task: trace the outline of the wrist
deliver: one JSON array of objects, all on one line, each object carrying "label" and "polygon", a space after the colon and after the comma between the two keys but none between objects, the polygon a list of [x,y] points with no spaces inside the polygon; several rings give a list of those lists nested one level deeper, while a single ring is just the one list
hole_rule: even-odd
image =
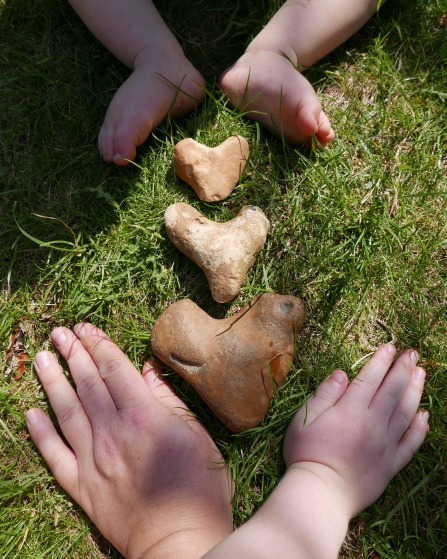
[{"label": "wrist", "polygon": [[231,514],[224,514],[216,519],[212,513],[206,518],[189,510],[182,510],[179,521],[175,521],[175,514],[168,515],[163,522],[143,522],[134,529],[128,543],[125,555],[127,559],[176,559],[180,558],[185,559],[198,559],[232,532],[232,521]]},{"label": "wrist", "polygon": [[325,495],[325,499],[331,507],[336,508],[340,516],[347,525],[356,511],[352,511],[352,505],[349,490],[344,481],[336,471],[328,466],[317,462],[307,461],[298,461],[288,466],[284,477],[290,476],[296,479],[295,483],[309,483],[311,487],[315,487]]},{"label": "wrist", "polygon": [[[318,464],[298,462],[289,466],[283,478],[261,510],[267,523],[278,514],[284,536],[289,538],[289,548],[295,551],[290,557],[322,559],[336,558],[343,542],[348,528],[348,524],[351,517],[349,503],[335,472],[326,471],[326,466]],[[321,526],[325,527],[325,537],[321,539]],[[272,507],[269,511],[267,507]]]},{"label": "wrist", "polygon": [[228,533],[224,534],[219,532],[211,534],[208,530],[194,529],[192,530],[187,530],[171,534],[165,537],[147,549],[141,552],[133,552],[128,555],[128,559],[177,559],[180,557],[183,559],[198,559],[230,534]]}]

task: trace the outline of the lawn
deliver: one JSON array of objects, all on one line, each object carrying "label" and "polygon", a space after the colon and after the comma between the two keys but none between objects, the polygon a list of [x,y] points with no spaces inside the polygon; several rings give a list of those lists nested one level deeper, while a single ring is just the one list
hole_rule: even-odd
[{"label": "lawn", "polygon": [[[334,367],[341,367],[353,378],[370,352],[386,341],[395,340],[398,350],[415,346],[428,375],[421,406],[430,411],[430,431],[420,451],[375,504],[352,520],[341,558],[447,558],[447,474],[446,465],[447,407],[447,2],[443,0],[389,0],[360,32],[307,72],[338,135],[327,149],[315,150],[288,145],[226,105],[216,83],[221,72],[241,54],[250,38],[258,32],[282,2],[271,0],[254,2],[174,0],[156,3],[195,66],[203,72],[209,86],[204,104],[187,118],[165,121],[139,149],[136,164],[122,169],[102,161],[96,149],[97,134],[113,93],[129,73],[90,34],[68,4],[49,0],[0,0],[0,557],[90,558],[119,557],[79,508],[57,484],[27,434],[23,412],[34,405],[52,413],[31,362],[38,350],[52,348],[48,337],[53,327],[87,320],[103,328],[139,368],[151,354],[149,339],[154,322],[170,303],[188,296],[214,317],[229,316],[258,293],[272,291],[302,297],[309,316],[297,340],[295,362],[287,381],[281,386],[261,426],[233,436],[202,403],[191,387],[169,369],[165,371],[175,388],[215,437],[235,480],[234,521],[238,526],[262,504],[284,471],[280,448],[284,431],[295,411]],[[163,212],[171,203],[185,201],[216,222],[232,219],[244,205],[259,205],[272,224],[267,240],[238,297],[229,304],[214,303],[203,273],[171,244],[164,229]],[[174,176],[171,146],[188,136],[213,147],[236,132],[247,138],[252,152],[240,185],[223,204],[199,202],[193,190]],[[21,334],[29,361],[21,368],[7,358],[12,332]]]}]

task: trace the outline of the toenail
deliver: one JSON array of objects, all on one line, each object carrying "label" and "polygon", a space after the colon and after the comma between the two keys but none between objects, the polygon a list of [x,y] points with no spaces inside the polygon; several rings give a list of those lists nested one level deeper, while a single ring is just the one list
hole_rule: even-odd
[{"label": "toenail", "polygon": [[336,384],[342,386],[340,385],[344,384],[345,378],[345,376],[342,371],[338,370],[334,370],[330,376],[330,377]]},{"label": "toenail", "polygon": [[50,362],[48,353],[44,352],[36,355],[34,363],[37,369],[41,370],[49,366]]},{"label": "toenail", "polygon": [[66,335],[63,328],[56,328],[52,333],[52,339],[56,346],[57,345],[62,345],[66,340]]}]

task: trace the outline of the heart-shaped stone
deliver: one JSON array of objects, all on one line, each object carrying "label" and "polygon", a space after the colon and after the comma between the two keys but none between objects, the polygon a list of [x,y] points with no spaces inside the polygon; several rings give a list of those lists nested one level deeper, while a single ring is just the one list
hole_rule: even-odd
[{"label": "heart-shaped stone", "polygon": [[302,301],[296,297],[276,294],[262,294],[254,299],[234,316],[223,319],[213,319],[188,298],[172,304],[159,318],[152,331],[151,344],[155,355],[189,382],[219,419],[233,431],[238,432],[254,427],[264,418],[276,389],[289,372],[294,355],[295,334],[301,329],[306,314]]},{"label": "heart-shaped stone", "polygon": [[231,137],[218,146],[213,148],[201,144],[190,138],[180,141],[174,148],[174,164],[177,175],[194,189],[201,200],[210,202],[223,200],[229,196],[235,187],[239,180],[247,160],[249,149],[246,139],[237,135]]},{"label": "heart-shaped stone", "polygon": [[253,264],[266,239],[269,226],[269,222],[262,211],[257,206],[244,206],[235,219],[224,223],[220,223],[209,220],[189,204],[177,203],[168,207],[164,216],[166,228],[169,238],[177,248],[192,260],[204,271],[209,283],[213,298],[218,302],[226,302],[236,297],[245,279],[247,272]]}]

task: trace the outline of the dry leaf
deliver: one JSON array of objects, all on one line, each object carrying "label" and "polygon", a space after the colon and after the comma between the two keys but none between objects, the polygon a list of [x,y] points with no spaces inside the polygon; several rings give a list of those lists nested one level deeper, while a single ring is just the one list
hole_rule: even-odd
[{"label": "dry leaf", "polygon": [[16,379],[19,379],[26,371],[26,363],[30,361],[24,342],[25,331],[22,324],[20,326],[14,329],[11,335],[11,340],[10,345],[5,355],[5,362],[10,361],[10,369],[14,370]]}]

